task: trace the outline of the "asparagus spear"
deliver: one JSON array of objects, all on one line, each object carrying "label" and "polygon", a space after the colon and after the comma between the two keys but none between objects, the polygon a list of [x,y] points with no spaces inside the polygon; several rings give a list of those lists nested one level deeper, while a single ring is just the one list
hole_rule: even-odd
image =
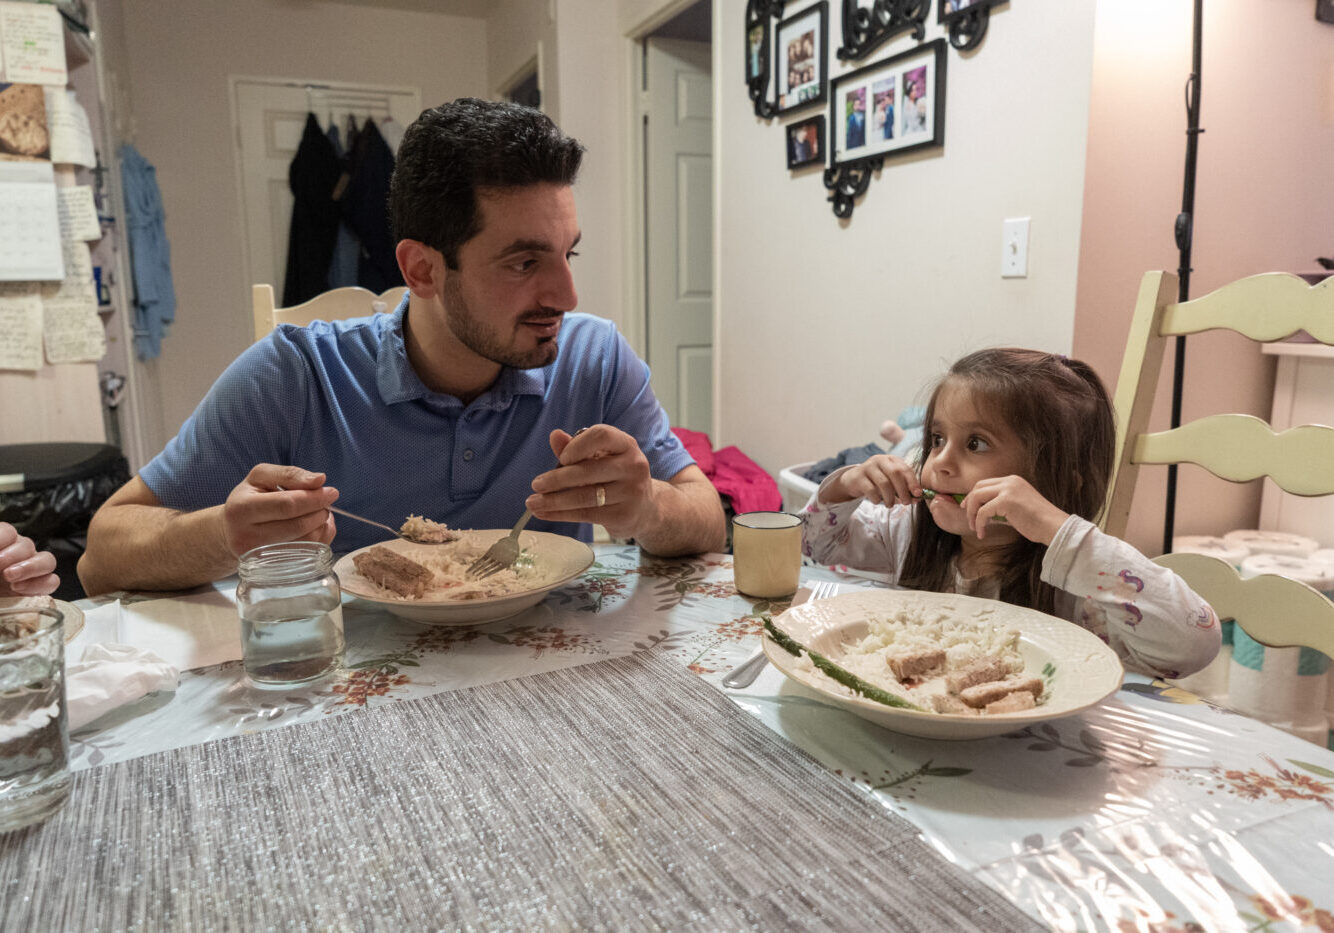
[{"label": "asparagus spear", "polygon": [[797,657],[803,650],[807,653],[815,667],[836,681],[868,699],[893,707],[925,712],[925,709],[860,678],[821,655],[803,646],[774,626],[770,617],[764,616],[764,627],[769,636],[782,648]]},{"label": "asparagus spear", "polygon": [[[935,497],[938,493],[933,489],[923,488],[922,493],[925,500],[929,501]],[[957,494],[949,494],[957,503],[962,504],[966,494]],[[1007,519],[1003,516],[991,516],[990,522],[1008,523]]]}]

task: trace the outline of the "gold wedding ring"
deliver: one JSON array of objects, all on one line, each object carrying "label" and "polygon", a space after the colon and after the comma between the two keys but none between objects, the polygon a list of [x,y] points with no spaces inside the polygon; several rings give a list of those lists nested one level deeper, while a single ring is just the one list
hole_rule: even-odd
[{"label": "gold wedding ring", "polygon": [[597,507],[601,507],[605,506],[606,500],[605,489],[600,486],[596,488],[596,503]]}]

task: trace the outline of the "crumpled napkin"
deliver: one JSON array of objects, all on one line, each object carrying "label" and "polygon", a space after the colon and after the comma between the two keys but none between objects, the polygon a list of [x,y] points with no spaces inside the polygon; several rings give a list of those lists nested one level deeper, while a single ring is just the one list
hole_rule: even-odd
[{"label": "crumpled napkin", "polygon": [[79,662],[65,664],[68,728],[73,731],[117,708],[155,691],[176,689],[179,679],[179,670],[152,652],[121,644],[104,643],[87,645]]}]

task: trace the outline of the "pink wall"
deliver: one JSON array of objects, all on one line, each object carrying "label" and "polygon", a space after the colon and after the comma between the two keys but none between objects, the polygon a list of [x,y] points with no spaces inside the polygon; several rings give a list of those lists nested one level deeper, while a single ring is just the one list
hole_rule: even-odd
[{"label": "pink wall", "polygon": [[[1191,296],[1200,296],[1235,278],[1259,272],[1314,270],[1314,257],[1334,255],[1334,26],[1316,22],[1308,0],[1209,0],[1204,4],[1201,127],[1196,193]],[[1086,179],[1073,348],[1114,387],[1138,282],[1147,269],[1177,270],[1178,253],[1172,237],[1173,221],[1181,206],[1185,145],[1184,85],[1190,70],[1191,2],[1118,0],[1097,5]],[[1205,334],[1188,340],[1183,421],[1223,409],[1269,416],[1274,364],[1245,340]],[[1259,485],[1233,486],[1192,467],[1181,468],[1178,489],[1176,534],[1211,534],[1258,524]],[[1142,469],[1128,538],[1150,554],[1161,553],[1166,468]],[[1166,428],[1170,406],[1171,361],[1164,368],[1152,427]]]}]

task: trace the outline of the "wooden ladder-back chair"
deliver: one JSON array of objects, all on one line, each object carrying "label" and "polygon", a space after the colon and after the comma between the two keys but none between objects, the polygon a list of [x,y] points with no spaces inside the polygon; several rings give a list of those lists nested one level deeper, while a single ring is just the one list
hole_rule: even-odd
[{"label": "wooden ladder-back chair", "polygon": [[[1334,427],[1304,424],[1276,434],[1265,420],[1244,414],[1213,414],[1164,432],[1145,433],[1168,339],[1215,329],[1227,329],[1259,342],[1278,341],[1304,330],[1321,343],[1334,344],[1334,277],[1312,287],[1294,274],[1268,273],[1242,278],[1201,297],[1178,303],[1178,280],[1172,273],[1148,272],[1141,283],[1116,392],[1117,440],[1116,466],[1103,524],[1109,534],[1124,537],[1139,468],[1143,464],[1195,463],[1228,482],[1247,482],[1267,476],[1286,492],[1302,496],[1334,495]],[[1178,573],[1225,618],[1233,618],[1255,641],[1274,647],[1302,646],[1334,656],[1334,601],[1304,583],[1268,574],[1245,580],[1226,562],[1200,554],[1172,553],[1155,559]]]},{"label": "wooden ladder-back chair", "polygon": [[396,307],[406,290],[405,286],[392,287],[379,295],[360,287],[340,287],[323,293],[303,303],[285,308],[276,308],[273,286],[266,284],[252,285],[252,302],[256,342],[260,340],[278,324],[285,323],[303,326],[315,320],[331,321],[366,316],[374,312],[391,311]]}]

